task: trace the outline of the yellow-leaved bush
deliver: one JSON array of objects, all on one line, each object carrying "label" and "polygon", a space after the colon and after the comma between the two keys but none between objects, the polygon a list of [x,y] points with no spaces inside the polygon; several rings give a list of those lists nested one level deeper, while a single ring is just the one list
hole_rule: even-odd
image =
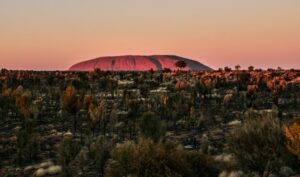
[{"label": "yellow-leaved bush", "polygon": [[291,153],[297,156],[300,161],[300,121],[296,121],[291,124],[291,125],[284,127],[284,129],[285,135],[287,139],[287,143],[286,146],[290,153]]}]

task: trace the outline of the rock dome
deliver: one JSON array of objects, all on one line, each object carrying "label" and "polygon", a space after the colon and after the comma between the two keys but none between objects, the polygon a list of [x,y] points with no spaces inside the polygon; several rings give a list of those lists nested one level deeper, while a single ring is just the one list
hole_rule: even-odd
[{"label": "rock dome", "polygon": [[181,60],[186,62],[187,66],[182,70],[197,70],[208,71],[212,70],[212,69],[204,65],[199,62],[193,60],[172,55],[154,55],[148,56],[130,55],[125,56],[120,56],[102,57],[77,63],[70,67],[69,71],[91,71],[95,69],[100,69],[106,71],[147,71],[151,69],[156,70],[163,70],[164,68],[168,68],[172,70],[176,70],[178,69],[175,65],[176,62]]}]

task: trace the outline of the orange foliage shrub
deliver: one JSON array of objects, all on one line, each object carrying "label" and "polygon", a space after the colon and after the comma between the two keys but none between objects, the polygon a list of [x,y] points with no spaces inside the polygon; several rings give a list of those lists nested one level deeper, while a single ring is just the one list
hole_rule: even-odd
[{"label": "orange foliage shrub", "polygon": [[248,85],[247,88],[247,92],[248,94],[252,94],[256,92],[258,88],[258,85]]},{"label": "orange foliage shrub", "polygon": [[272,80],[271,81],[267,81],[267,85],[268,89],[272,90],[273,92],[274,88],[274,84]]},{"label": "orange foliage shrub", "polygon": [[289,151],[290,152],[298,157],[299,161],[300,159],[300,121],[298,121],[291,124],[291,125],[284,128],[286,139],[287,137],[287,142],[286,146]]},{"label": "orange foliage shrub", "polygon": [[71,86],[68,86],[64,92],[63,95],[63,100],[62,106],[63,110],[64,110],[72,114],[76,114],[78,110],[79,110],[81,105],[81,101],[77,95],[77,91],[76,91],[75,87]]},{"label": "orange foliage shrub", "polygon": [[188,87],[188,84],[186,82],[182,81],[178,81],[175,86],[177,89],[184,89]]},{"label": "orange foliage shrub", "polygon": [[282,91],[286,89],[287,87],[287,82],[284,80],[279,80],[278,87],[277,89],[280,91]]}]

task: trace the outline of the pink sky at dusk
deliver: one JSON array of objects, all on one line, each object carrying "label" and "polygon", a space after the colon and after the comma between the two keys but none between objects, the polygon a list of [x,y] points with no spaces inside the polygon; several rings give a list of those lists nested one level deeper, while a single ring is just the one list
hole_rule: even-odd
[{"label": "pink sky at dusk", "polygon": [[53,0],[49,1],[33,0],[0,0],[0,68],[17,69],[52,70],[67,70],[73,63],[102,56],[136,54],[140,55],[163,54],[172,54],[197,60],[215,69],[226,66],[234,67],[238,63],[245,69],[250,65],[260,68],[275,68],[279,66],[286,68],[300,68],[300,0],[294,0],[204,0],[112,0]]}]

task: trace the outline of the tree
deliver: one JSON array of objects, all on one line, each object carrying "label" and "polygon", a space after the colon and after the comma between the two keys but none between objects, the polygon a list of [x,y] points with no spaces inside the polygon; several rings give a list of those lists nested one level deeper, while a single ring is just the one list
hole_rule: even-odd
[{"label": "tree", "polygon": [[231,70],[231,68],[227,66],[225,67],[224,68],[225,72],[230,72]]},{"label": "tree", "polygon": [[5,119],[6,118],[9,106],[9,102],[8,98],[0,93],[0,114],[2,118],[3,119]]},{"label": "tree", "polygon": [[63,100],[62,106],[63,110],[64,110],[71,114],[76,114],[81,105],[80,106],[80,101],[76,91],[75,87],[71,86],[68,86],[64,92],[63,95]]},{"label": "tree", "polygon": [[164,68],[163,71],[165,73],[169,73],[173,71],[169,68]]},{"label": "tree", "polygon": [[95,103],[95,99],[93,95],[86,95],[85,94],[83,103],[83,107],[88,113],[90,105]]},{"label": "tree", "polygon": [[23,87],[22,86],[18,86],[16,90],[14,90],[11,94],[6,92],[7,96],[10,95],[14,97],[15,106],[24,117],[24,119],[22,119],[22,127],[17,131],[17,135],[18,153],[18,157],[22,156],[24,156],[19,159],[25,158],[22,160],[32,160],[32,157],[36,158],[37,154],[36,154],[38,147],[38,134],[35,128],[36,123],[32,113],[33,111],[31,106],[32,102],[32,96],[31,92],[27,91],[24,91]]},{"label": "tree", "polygon": [[175,65],[177,67],[181,69],[185,68],[187,65],[185,61],[181,60],[180,60],[176,62]]},{"label": "tree", "polygon": [[68,86],[64,92],[63,94],[62,107],[63,112],[65,113],[65,112],[71,115],[73,119],[73,130],[76,135],[77,123],[77,114],[79,110],[81,107],[81,101],[78,94],[77,93],[76,88],[72,86]]},{"label": "tree", "polygon": [[17,95],[15,102],[16,102],[16,106],[19,110],[24,116],[25,119],[27,119],[31,118],[31,112],[30,105],[31,107],[32,96],[30,92],[24,92],[19,95]]},{"label": "tree", "polygon": [[283,71],[283,70],[279,65],[277,68],[277,71]]},{"label": "tree", "polygon": [[118,108],[117,103],[114,103],[111,110],[110,115],[110,127],[113,134],[115,130],[114,128],[118,120],[117,121],[118,115]]},{"label": "tree", "polygon": [[159,141],[165,134],[165,126],[159,118],[152,112],[146,112],[142,115],[142,119],[139,126],[141,133],[141,134],[143,137],[152,139],[155,142]]},{"label": "tree", "polygon": [[140,100],[134,99],[130,99],[127,101],[128,109],[129,107],[128,114],[128,124],[130,140],[135,135],[136,131],[136,127],[138,115],[138,111],[140,104]]},{"label": "tree", "polygon": [[248,69],[248,71],[253,71],[254,70],[254,66],[249,66]]},{"label": "tree", "polygon": [[89,109],[89,117],[91,122],[90,126],[91,124],[92,133],[93,131],[93,137],[95,133],[95,129],[97,125],[98,125],[100,129],[100,127],[104,112],[106,103],[105,100],[102,100],[98,106],[94,105],[95,104],[90,104]]},{"label": "tree", "polygon": [[111,94],[112,98],[114,98],[114,94],[116,89],[118,86],[118,81],[110,79],[109,78],[107,86],[109,91],[111,92]]},{"label": "tree", "polygon": [[240,65],[236,65],[235,68],[236,71],[239,71],[241,67]]}]

